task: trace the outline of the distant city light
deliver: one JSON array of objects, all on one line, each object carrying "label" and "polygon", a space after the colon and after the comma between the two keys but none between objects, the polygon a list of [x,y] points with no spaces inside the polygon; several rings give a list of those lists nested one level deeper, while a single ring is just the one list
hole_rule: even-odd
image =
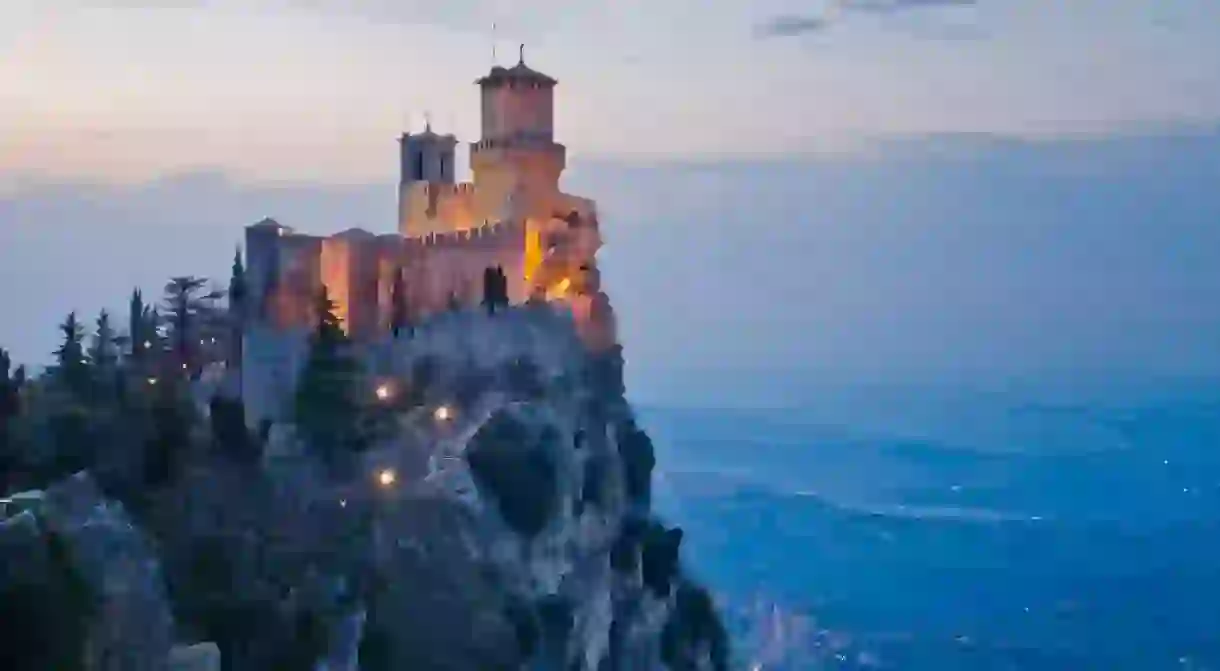
[{"label": "distant city light", "polygon": [[391,398],[392,394],[392,390],[388,384],[381,384],[376,388],[375,393],[378,400],[385,401]]},{"label": "distant city light", "polygon": [[146,380],[149,385],[153,385],[157,384],[157,378],[153,377],[151,377]]},{"label": "distant city light", "polygon": [[150,348],[151,348],[151,344],[152,345],[150,341],[145,341],[143,345],[145,349]]},{"label": "distant city light", "polygon": [[441,405],[434,411],[434,416],[437,421],[446,421],[452,418],[453,413],[450,407],[445,405]]},{"label": "distant city light", "polygon": [[391,469],[383,469],[378,475],[378,481],[382,486],[387,487],[393,485],[396,480],[396,473]]}]

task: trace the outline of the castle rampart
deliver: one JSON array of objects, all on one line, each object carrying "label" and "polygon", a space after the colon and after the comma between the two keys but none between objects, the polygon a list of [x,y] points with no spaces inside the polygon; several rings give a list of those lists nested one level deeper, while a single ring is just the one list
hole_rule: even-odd
[{"label": "castle rampart", "polygon": [[[592,319],[609,308],[599,291],[595,255],[601,244],[594,201],[561,192],[558,181],[566,164],[566,148],[553,138],[553,80],[521,63],[511,68],[497,67],[479,81],[483,108],[483,137],[469,145],[472,182],[456,182],[453,161],[457,138],[431,131],[401,135],[397,233],[380,235],[355,228],[327,237],[303,235],[268,218],[246,229],[248,299],[256,306],[246,330],[250,354],[242,358],[249,375],[252,397],[269,398],[284,392],[281,371],[299,364],[300,342],[317,321],[317,298],[324,287],[344,328],[357,342],[370,343],[386,339],[398,315],[417,325],[438,314],[481,303],[485,270],[499,267],[508,279],[508,299],[517,304],[535,296],[568,301],[579,318]],[[277,352],[281,336],[297,344]]]}]

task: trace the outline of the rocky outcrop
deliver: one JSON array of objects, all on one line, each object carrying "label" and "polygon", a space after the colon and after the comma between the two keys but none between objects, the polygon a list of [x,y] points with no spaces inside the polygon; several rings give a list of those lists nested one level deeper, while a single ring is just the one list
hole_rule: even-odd
[{"label": "rocky outcrop", "polygon": [[[621,349],[611,348],[591,353],[572,324],[551,310],[526,308],[492,316],[460,315],[404,345],[397,356],[405,387],[420,360],[442,374],[430,378],[423,406],[404,415],[403,437],[370,453],[365,469],[370,474],[401,464],[402,455],[427,451],[427,469],[422,477],[379,490],[374,507],[379,540],[378,573],[408,583],[386,587],[370,606],[366,637],[376,637],[392,662],[383,668],[525,668],[592,671],[725,668],[728,643],[708,594],[685,576],[680,559],[681,529],[668,529],[650,515],[653,448],[623,396]],[[433,409],[444,406],[450,418],[439,421]],[[410,632],[394,623],[419,622]]]},{"label": "rocky outcrop", "polygon": [[[12,653],[21,658],[9,660],[2,668],[39,668],[38,656],[63,655],[43,668],[84,669],[103,671],[160,671],[166,669],[173,640],[173,621],[155,551],[118,503],[105,499],[89,474],[81,472],[48,488],[33,508],[5,521],[0,536],[0,550],[4,565],[13,568],[3,577],[4,603],[18,603],[24,612],[6,612],[4,617],[23,621],[17,626],[29,636],[30,649]],[[6,638],[14,632],[6,626]]]},{"label": "rocky outcrop", "polygon": [[262,460],[238,458],[209,435],[182,472],[140,497],[140,528],[83,473],[50,486],[33,511],[11,516],[0,529],[0,627],[25,627],[43,658],[0,662],[0,668],[231,671],[351,671],[513,669],[568,671],[670,671],[726,668],[727,641],[710,596],[687,576],[682,563],[682,530],[666,527],[650,513],[653,446],[624,397],[621,348],[591,349],[569,314],[544,305],[443,315],[417,328],[415,334],[371,353],[370,394],[383,385],[377,440],[339,473],[327,470],[284,424],[269,428],[261,444]]}]

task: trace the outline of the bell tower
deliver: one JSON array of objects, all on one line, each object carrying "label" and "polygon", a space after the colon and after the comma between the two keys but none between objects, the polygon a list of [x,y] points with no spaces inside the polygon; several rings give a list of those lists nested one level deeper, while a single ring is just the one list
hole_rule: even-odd
[{"label": "bell tower", "polygon": [[455,151],[457,143],[456,137],[450,134],[442,135],[432,131],[430,120],[422,133],[403,133],[399,139],[400,147],[399,220],[399,230],[406,233],[413,198],[421,198],[420,190],[412,187],[421,184],[455,184]]},{"label": "bell tower", "polygon": [[558,81],[527,66],[524,60],[524,46],[522,46],[518,63],[510,68],[496,66],[476,82],[481,91],[482,137],[470,146],[470,164],[477,189],[500,195],[506,195],[520,188],[530,192],[557,190],[559,178],[566,165],[566,148],[554,141],[554,90]]}]

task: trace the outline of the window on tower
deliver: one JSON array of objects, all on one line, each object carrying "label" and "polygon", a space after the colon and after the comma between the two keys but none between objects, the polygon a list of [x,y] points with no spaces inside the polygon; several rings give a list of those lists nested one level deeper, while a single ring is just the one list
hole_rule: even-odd
[{"label": "window on tower", "polygon": [[418,152],[415,156],[415,165],[414,169],[415,175],[415,179],[421,181],[425,179],[424,174],[424,158],[422,152]]}]

